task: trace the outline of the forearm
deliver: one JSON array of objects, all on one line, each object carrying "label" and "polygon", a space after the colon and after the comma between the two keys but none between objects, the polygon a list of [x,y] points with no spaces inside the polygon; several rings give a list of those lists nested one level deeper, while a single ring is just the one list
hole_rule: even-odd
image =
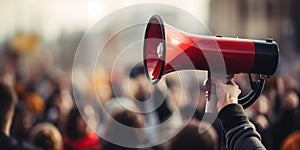
[{"label": "forearm", "polygon": [[237,104],[231,104],[226,106],[220,111],[219,116],[226,134],[226,143],[229,150],[255,150],[260,149],[264,150],[265,148],[261,142],[261,138],[259,134],[255,129],[254,125],[249,121],[247,116],[245,114],[241,105]]}]

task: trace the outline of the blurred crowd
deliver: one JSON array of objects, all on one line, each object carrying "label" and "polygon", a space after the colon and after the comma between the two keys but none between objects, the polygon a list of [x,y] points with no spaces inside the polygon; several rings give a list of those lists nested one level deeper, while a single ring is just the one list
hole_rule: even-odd
[{"label": "blurred crowd", "polygon": [[[85,114],[92,118],[85,120],[75,102],[74,88],[72,84],[72,68],[63,70],[54,67],[50,56],[43,52],[29,52],[36,57],[34,58],[28,54],[16,51],[12,47],[4,46],[0,50],[0,79],[12,88],[16,92],[17,102],[13,105],[14,109],[9,135],[15,141],[11,144],[20,149],[71,150],[108,150],[129,149],[105,140],[91,129],[100,121],[107,122],[107,126],[103,132],[108,136],[123,135],[118,138],[124,142],[139,141],[143,144],[150,136],[145,133],[128,133],[116,130],[109,119],[98,119],[101,114],[97,115],[98,111],[92,111],[92,107],[83,108]],[[161,123],[173,116],[170,127],[176,129],[180,128],[194,106],[193,118],[182,131],[173,138],[159,145],[145,149],[190,149],[199,147],[209,149],[216,149],[224,144],[220,136],[222,131],[215,126],[201,125],[216,129],[200,133],[198,132],[199,125],[203,117],[205,108],[205,91],[202,85],[198,91],[192,88],[181,88],[180,83],[175,77],[166,77],[166,95],[162,96],[164,100],[155,111],[154,119],[150,122],[151,115],[128,110],[127,107],[137,109],[135,101],[145,101],[149,96],[148,83],[142,66],[138,65],[129,71],[129,83],[124,87],[122,80],[118,79],[118,75],[112,75],[106,70],[101,73],[101,77],[96,81],[100,102],[115,120],[127,126],[141,128]],[[262,141],[266,148],[288,150],[300,148],[300,132],[299,89],[300,62],[295,61],[279,68],[285,72],[279,72],[271,78],[267,79],[264,91],[254,104],[245,110],[248,116],[262,137]],[[234,79],[242,89],[249,89],[247,76],[239,73]],[[158,98],[164,90],[157,87]],[[195,106],[189,99],[195,99],[199,103]],[[117,99],[127,106],[126,108],[119,105]],[[177,108],[183,111],[179,114],[174,114]],[[1,125],[8,122],[1,120]],[[116,94],[114,90],[123,91]],[[86,98],[88,95],[76,97]],[[157,134],[164,134],[159,130]]]}]

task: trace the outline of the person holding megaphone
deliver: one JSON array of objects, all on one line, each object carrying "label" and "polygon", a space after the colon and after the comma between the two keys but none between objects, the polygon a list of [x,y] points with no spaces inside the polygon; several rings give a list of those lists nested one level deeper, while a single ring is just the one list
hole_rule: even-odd
[{"label": "person holding megaphone", "polygon": [[[248,150],[266,149],[262,143],[261,138],[259,134],[256,130],[254,126],[249,120],[245,113],[243,108],[238,102],[238,96],[241,92],[237,84],[235,84],[232,80],[225,84],[218,80],[213,78],[213,82],[216,86],[216,93],[218,100],[217,107],[218,113],[219,111],[218,118],[221,120],[224,131],[225,131],[226,147],[231,150],[245,150],[250,149]],[[223,97],[223,101],[221,100]],[[222,94],[225,93],[225,95]]]},{"label": "person holding megaphone", "polygon": [[[225,133],[225,141],[226,145],[218,144],[218,140],[216,136],[216,128],[209,126],[206,122],[202,120],[201,123],[193,118],[187,125],[172,141],[170,145],[170,150],[194,149],[209,150],[225,149],[234,150],[265,150],[265,148],[261,141],[261,137],[256,130],[254,126],[249,120],[244,111],[242,105],[238,103],[238,96],[241,92],[238,86],[235,82],[231,80],[225,84],[216,78],[212,78],[212,82],[215,86],[217,100],[214,106],[210,107],[214,109],[208,110],[213,113],[218,113],[218,118],[220,119],[223,129]],[[203,131],[199,132],[200,129],[204,129]]]}]

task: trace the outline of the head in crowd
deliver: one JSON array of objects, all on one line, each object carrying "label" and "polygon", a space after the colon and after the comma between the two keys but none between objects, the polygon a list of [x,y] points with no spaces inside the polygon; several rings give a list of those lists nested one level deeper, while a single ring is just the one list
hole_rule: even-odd
[{"label": "head in crowd", "polygon": [[135,67],[130,70],[129,75],[129,89],[124,89],[126,90],[130,90],[126,93],[128,93],[132,99],[136,99],[142,101],[143,101],[147,100],[150,96],[149,86],[148,85],[150,84],[146,78],[144,68],[142,64],[137,64]]},{"label": "head in crowd", "polygon": [[299,104],[299,97],[296,90],[294,89],[287,89],[282,100],[282,105],[283,109],[288,110],[296,110],[298,108]]},{"label": "head in crowd", "polygon": [[[170,150],[188,150],[192,149],[211,150],[217,150],[218,145],[218,141],[216,132],[214,128],[212,126],[210,127],[207,123],[203,122],[200,123],[197,119],[192,119],[183,130],[178,133],[172,140],[170,146]],[[203,130],[205,132],[201,133],[200,132],[198,132]]]},{"label": "head in crowd", "polygon": [[0,82],[0,129],[3,134],[9,135],[9,131],[12,123],[12,121],[14,110],[14,106],[16,102],[16,97],[15,93],[9,86],[2,82]]},{"label": "head in crowd", "polygon": [[48,98],[45,110],[44,115],[47,119],[48,120],[59,127],[60,130],[64,129],[66,124],[66,119],[67,121],[68,114],[72,108],[73,108],[74,104],[73,100],[69,92],[60,88],[58,88],[53,91],[53,92]]},{"label": "head in crowd", "polygon": [[300,148],[300,118],[299,120],[300,116],[300,111],[298,111],[296,117],[297,118],[299,118],[296,121],[297,130],[289,135],[283,142],[281,146],[281,150],[299,150]]},{"label": "head in crowd", "polygon": [[13,120],[12,129],[12,134],[14,137],[15,138],[19,140],[27,140],[29,132],[33,125],[35,121],[35,117],[34,113],[32,113],[31,109],[23,102],[19,102],[16,106]]},{"label": "head in crowd", "polygon": [[300,131],[297,131],[291,134],[286,138],[281,146],[281,150],[299,150],[300,148]]},{"label": "head in crowd", "polygon": [[66,135],[71,139],[75,140],[80,139],[86,136],[88,131],[88,127],[84,120],[83,119],[79,111],[76,107],[73,107],[71,111],[69,113],[66,124],[65,129]]},{"label": "head in crowd", "polygon": [[[144,127],[143,120],[143,116],[137,113],[127,110],[122,110],[116,111],[111,115],[114,120],[114,121],[111,120],[108,122],[105,134],[108,139],[112,139],[115,141],[120,141],[129,145],[134,146],[139,142],[143,142],[143,133],[137,132],[130,132],[133,130],[124,130],[119,128],[119,124],[127,126],[131,128],[142,128]],[[106,149],[122,149],[121,146],[116,145],[111,143],[104,145],[105,150]],[[117,121],[118,125],[115,125]]]},{"label": "head in crowd", "polygon": [[[160,121],[164,121],[169,118],[173,110],[177,109],[176,108],[178,103],[174,102],[175,101],[175,94],[170,91],[172,90],[166,90],[167,86],[165,88],[162,84],[158,84],[154,86],[147,80],[145,73],[144,67],[143,65],[139,63],[130,70],[129,77],[130,77],[129,82],[129,97],[134,100],[142,101],[151,100],[150,102],[154,105],[153,106],[149,105],[148,104],[149,108],[152,107],[156,107],[158,108],[154,111],[158,114],[159,120]],[[143,106],[143,109],[141,106],[140,108],[143,112],[146,106]],[[181,95],[180,95],[177,97],[185,97]]]},{"label": "head in crowd", "polygon": [[80,150],[85,149],[89,150],[100,149],[101,147],[98,135],[90,130],[88,127],[87,123],[85,121],[82,117],[77,107],[73,107],[69,114],[65,128],[65,133],[66,133],[63,137],[64,149],[69,150]]},{"label": "head in crowd", "polygon": [[24,97],[24,100],[23,100],[25,103],[30,109],[37,117],[44,117],[42,116],[44,112],[45,103],[44,105],[44,100],[39,94],[31,92],[27,92]]},{"label": "head in crowd", "polygon": [[45,150],[62,150],[63,148],[62,136],[61,135],[58,129],[53,125],[49,123],[40,123],[33,127],[29,137],[29,142]]}]

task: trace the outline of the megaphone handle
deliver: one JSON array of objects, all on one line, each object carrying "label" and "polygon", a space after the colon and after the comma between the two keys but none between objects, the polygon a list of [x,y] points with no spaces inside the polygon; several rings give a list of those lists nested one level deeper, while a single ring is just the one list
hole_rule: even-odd
[{"label": "megaphone handle", "polygon": [[264,88],[265,80],[266,79],[260,78],[257,82],[253,82],[249,73],[250,82],[252,90],[245,96],[241,98],[238,99],[238,103],[242,105],[244,109],[245,109],[255,102],[256,100],[259,96]]},{"label": "megaphone handle", "polygon": [[[264,89],[265,80],[260,74],[260,77],[258,81],[256,82],[253,81],[251,77],[251,75],[249,72],[249,77],[251,88],[252,89],[247,95],[243,97],[238,99],[238,103],[242,105],[244,109],[248,108],[249,106],[253,104],[260,95],[263,89]],[[229,83],[232,79],[234,76],[234,74],[227,74],[226,80],[227,78],[227,83]]]},{"label": "megaphone handle", "polygon": [[[260,95],[264,87],[265,81],[265,79],[261,77],[260,78],[257,82],[254,82],[251,77],[251,75],[249,72],[249,77],[251,88],[252,89],[247,95],[243,97],[238,99],[238,103],[242,105],[244,109],[248,108],[249,106],[253,104]],[[234,76],[234,74],[227,74],[226,80],[227,78],[227,83],[231,81],[231,80]]]},{"label": "megaphone handle", "polygon": [[[248,108],[249,106],[253,104],[260,95],[262,91],[264,88],[265,80],[264,78],[260,78],[257,82],[253,82],[250,75],[249,75],[251,87],[252,89],[247,95],[243,97],[238,99],[238,103],[242,105],[244,109]],[[210,113],[215,113],[217,112],[217,108],[216,108],[218,100],[216,94],[216,88],[214,84],[212,84],[210,71],[208,71],[208,76],[205,87],[206,87],[206,103],[205,112]],[[234,74],[228,74],[226,78],[227,80],[227,84],[234,76]]]}]

